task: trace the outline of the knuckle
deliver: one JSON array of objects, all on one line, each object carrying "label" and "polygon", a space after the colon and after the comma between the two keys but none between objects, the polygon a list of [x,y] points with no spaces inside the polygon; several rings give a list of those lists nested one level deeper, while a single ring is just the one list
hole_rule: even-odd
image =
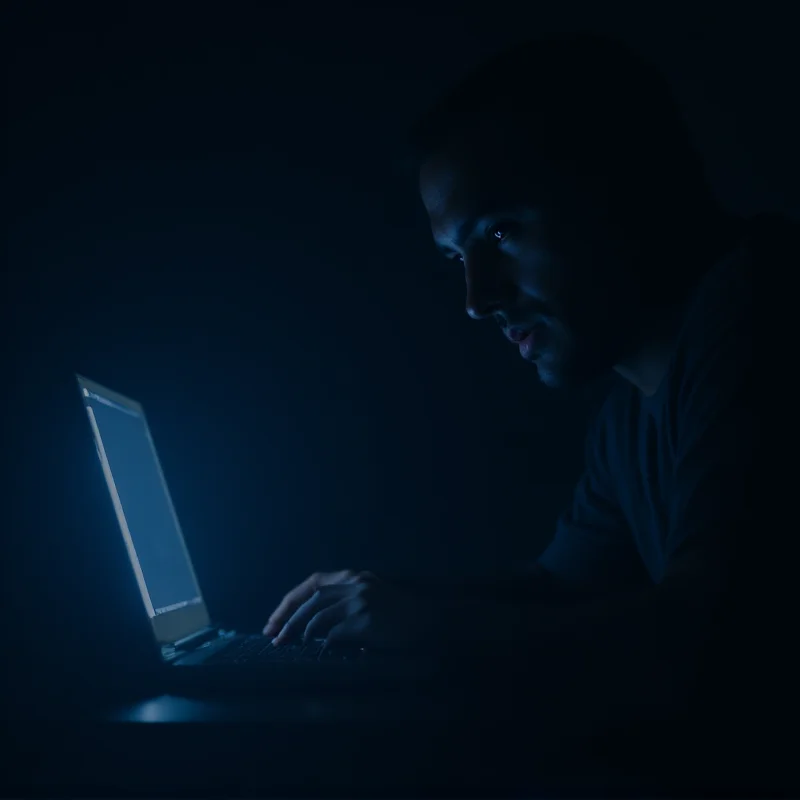
[{"label": "knuckle", "polygon": [[368,601],[361,593],[351,599],[348,610],[353,615],[357,615],[367,613]]},{"label": "knuckle", "polygon": [[320,614],[316,614],[309,620],[306,626],[306,634],[310,634],[314,632],[318,628],[320,624]]}]

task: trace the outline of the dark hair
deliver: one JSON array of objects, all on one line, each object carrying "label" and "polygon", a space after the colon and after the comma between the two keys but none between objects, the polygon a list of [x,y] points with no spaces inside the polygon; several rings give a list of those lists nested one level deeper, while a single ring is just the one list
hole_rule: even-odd
[{"label": "dark hair", "polygon": [[563,164],[581,175],[601,177],[623,196],[657,185],[660,197],[668,203],[679,197],[683,209],[694,201],[706,204],[711,197],[701,162],[667,81],[652,65],[623,44],[612,39],[586,34],[555,35],[524,43],[497,55],[453,87],[420,119],[409,135],[413,161],[417,168],[480,118],[498,118],[519,132],[551,162]]}]

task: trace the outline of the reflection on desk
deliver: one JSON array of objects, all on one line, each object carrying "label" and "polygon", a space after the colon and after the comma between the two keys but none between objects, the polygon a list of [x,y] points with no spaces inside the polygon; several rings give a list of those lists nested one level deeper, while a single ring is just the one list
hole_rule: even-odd
[{"label": "reflection on desk", "polygon": [[413,721],[442,722],[453,719],[453,708],[444,702],[429,698],[413,700],[403,693],[384,693],[379,696],[361,695],[316,696],[276,695],[260,698],[189,697],[169,694],[162,694],[116,707],[109,712],[108,719],[115,722],[158,723],[241,722],[307,725],[317,723],[370,721],[385,723]]}]

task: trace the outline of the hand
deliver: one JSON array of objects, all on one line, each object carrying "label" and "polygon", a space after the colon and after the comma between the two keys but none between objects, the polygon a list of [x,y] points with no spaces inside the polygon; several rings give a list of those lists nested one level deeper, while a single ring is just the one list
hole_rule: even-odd
[{"label": "hand", "polygon": [[351,570],[344,570],[330,573],[315,573],[310,576],[286,595],[272,614],[263,630],[263,634],[281,640],[286,639],[287,635],[281,635],[286,624],[296,611],[305,603],[313,597],[315,593],[324,587],[348,585],[358,582],[361,575],[367,576],[367,573],[358,573]]},{"label": "hand", "polygon": [[263,631],[266,636],[275,636],[274,643],[278,644],[294,638],[324,638],[327,644],[343,641],[385,647],[407,646],[415,640],[414,631],[421,632],[416,604],[411,596],[399,592],[369,573],[345,570],[333,573],[316,573],[287,594],[271,616]]}]

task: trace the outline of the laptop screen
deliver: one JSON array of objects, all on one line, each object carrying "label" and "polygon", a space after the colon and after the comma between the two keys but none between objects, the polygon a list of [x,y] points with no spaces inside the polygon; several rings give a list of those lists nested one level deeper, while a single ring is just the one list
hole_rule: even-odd
[{"label": "laptop screen", "polygon": [[80,377],[79,383],[106,481],[148,615],[154,623],[162,615],[192,606],[202,605],[203,601],[142,408],[139,404]]}]

